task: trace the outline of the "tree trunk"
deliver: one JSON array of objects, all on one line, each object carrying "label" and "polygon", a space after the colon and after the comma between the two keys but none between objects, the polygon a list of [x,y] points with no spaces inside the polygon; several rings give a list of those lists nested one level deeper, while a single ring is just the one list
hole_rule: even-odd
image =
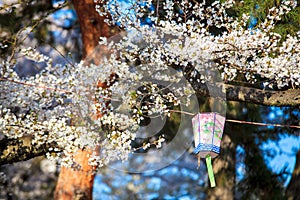
[{"label": "tree trunk", "polygon": [[296,156],[296,162],[294,170],[292,174],[292,177],[288,186],[286,190],[286,194],[289,200],[296,200],[300,199],[300,191],[299,193],[300,185],[300,150],[299,150]]},{"label": "tree trunk", "polygon": [[81,168],[79,169],[80,170],[66,167],[61,167],[61,169],[56,188],[55,195],[55,199],[64,200],[75,200],[92,199],[92,189],[94,178],[94,172],[93,168],[88,163],[88,155],[93,152],[86,150],[81,150],[75,155],[75,159],[76,163],[80,164]]},{"label": "tree trunk", "polygon": [[81,34],[83,45],[83,57],[84,59],[91,55],[95,49],[98,45],[99,39],[99,37],[108,37],[108,38],[118,33],[118,31],[117,27],[114,27],[110,26],[104,22],[105,18],[106,17],[100,17],[100,16],[95,9],[95,5],[94,0],[73,0],[74,7],[76,11],[78,18],[81,30]]},{"label": "tree trunk", "polygon": [[212,188],[209,188],[207,194],[207,199],[210,200],[230,200],[234,199],[235,174],[235,157],[236,159],[235,153],[236,145],[232,142],[230,137],[228,135],[224,134],[221,145],[221,154],[213,160],[213,170],[215,175],[216,183],[216,187]]},{"label": "tree trunk", "polygon": [[[95,174],[94,173],[94,168],[88,164],[88,157],[93,151],[84,149],[77,152],[74,156],[75,162],[81,166],[80,170],[76,169],[69,168],[62,166],[58,180],[54,196],[56,200],[83,199],[92,200],[92,191]],[[81,29],[81,34],[83,45],[83,58],[87,61],[96,63],[100,60],[91,59],[92,55],[98,44],[99,37],[109,37],[117,33],[117,29],[113,27],[107,25],[104,21],[105,18],[99,16],[95,9],[95,5],[94,0],[74,0],[73,2],[78,18]],[[99,47],[97,54],[108,53],[99,51]],[[104,84],[98,84],[101,87],[106,85]]]}]

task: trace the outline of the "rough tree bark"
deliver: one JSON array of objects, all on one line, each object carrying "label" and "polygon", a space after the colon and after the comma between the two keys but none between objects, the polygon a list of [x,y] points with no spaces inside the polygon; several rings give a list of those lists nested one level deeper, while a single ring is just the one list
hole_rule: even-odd
[{"label": "rough tree bark", "polygon": [[[279,91],[277,90],[264,90],[256,88],[241,86],[227,84],[215,83],[209,83],[201,84],[196,81],[190,76],[186,76],[186,80],[194,80],[190,82],[194,89],[198,97],[204,96],[221,97],[225,95],[219,94],[221,91],[225,91],[227,101],[231,101],[242,102],[261,105],[270,106],[281,106],[300,107],[300,89],[291,89]],[[219,89],[222,88],[222,90]]]},{"label": "rough tree bark", "polygon": [[118,29],[115,27],[109,26],[104,22],[105,18],[106,17],[100,17],[100,15],[96,12],[95,8],[95,4],[93,0],[73,0],[73,4],[77,14],[81,30],[81,34],[83,45],[83,58],[86,58],[93,53],[98,44],[99,40],[99,37],[110,37],[118,33]]},{"label": "rough tree bark", "polygon": [[51,147],[54,148],[56,144],[50,144],[36,145],[32,145],[32,138],[29,136],[24,136],[24,137],[16,139],[10,139],[6,137],[5,137],[1,140],[0,141],[0,166],[5,164],[9,164],[13,163],[30,159],[35,157],[44,155],[48,152],[52,152],[48,149]]},{"label": "rough tree bark", "polygon": [[[61,167],[61,169],[56,188],[55,193],[55,199],[59,200],[80,199],[92,199],[92,191],[94,179],[94,168],[88,164],[88,157],[92,152],[91,150],[85,149],[77,152],[75,156],[75,162],[82,167],[78,170],[74,169],[65,167]],[[109,37],[117,33],[117,30],[103,22],[105,18],[99,16],[99,15],[95,10],[95,5],[94,0],[74,0],[73,3],[78,16],[80,26],[83,45],[83,59],[88,60],[95,63],[99,62],[95,56],[91,56],[96,48],[98,44],[100,36]],[[101,49],[97,48],[97,56],[101,57],[101,53],[106,53],[101,51]],[[98,86],[105,87],[105,84],[100,84],[100,86],[98,82]]]},{"label": "rough tree bark", "polygon": [[296,158],[296,162],[294,170],[292,174],[292,177],[288,186],[286,190],[286,194],[289,200],[296,200],[300,199],[300,190],[299,192],[300,186],[300,149],[297,153]]},{"label": "rough tree bark", "polygon": [[232,142],[230,137],[226,134],[225,133],[222,139],[221,148],[222,150],[220,155],[214,159],[213,164],[213,170],[215,175],[216,183],[217,187],[211,188],[208,189],[207,194],[207,199],[210,200],[217,200],[222,199],[227,200],[234,199],[235,193],[234,191],[235,187],[235,169],[236,159],[235,161],[236,155],[235,157],[236,151],[236,144]]}]

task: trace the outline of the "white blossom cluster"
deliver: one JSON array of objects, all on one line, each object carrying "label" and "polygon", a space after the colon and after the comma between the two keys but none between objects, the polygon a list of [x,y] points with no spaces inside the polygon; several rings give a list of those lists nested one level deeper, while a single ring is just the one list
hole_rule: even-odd
[{"label": "white blossom cluster", "polygon": [[[91,155],[89,160],[92,165],[102,166],[116,159],[126,160],[129,153],[133,151],[131,143],[136,137],[136,131],[143,120],[147,117],[155,115],[162,116],[170,116],[172,107],[183,104],[189,105],[190,98],[195,92],[188,82],[194,82],[201,84],[211,81],[216,81],[216,69],[220,70],[222,79],[227,82],[233,81],[239,76],[244,76],[247,81],[254,84],[258,79],[264,81],[264,85],[270,88],[281,89],[285,87],[300,88],[300,32],[294,36],[289,35],[283,42],[281,36],[272,31],[276,22],[283,15],[296,6],[296,1],[284,1],[280,8],[271,8],[265,22],[257,25],[256,29],[249,30],[247,26],[249,14],[245,14],[242,19],[236,19],[227,15],[226,10],[234,5],[233,0],[222,3],[217,1],[210,5],[188,1],[164,1],[159,9],[165,11],[163,17],[157,9],[151,9],[152,1],[132,1],[127,13],[119,13],[120,5],[115,1],[101,1],[95,1],[104,5],[95,7],[101,16],[106,15],[109,10],[112,14],[112,19],[107,21],[111,24],[119,23],[128,33],[119,41],[112,41],[107,38],[101,38],[99,48],[106,48],[112,52],[109,56],[103,57],[99,65],[82,62],[74,65],[54,66],[50,58],[40,54],[33,48],[24,49],[20,52],[30,60],[46,63],[46,68],[34,76],[22,78],[13,70],[14,65],[5,61],[0,62],[0,102],[0,132],[10,138],[20,138],[26,136],[31,136],[33,145],[54,144],[47,156],[51,158],[60,158],[63,164],[72,165],[72,154],[82,148],[96,149],[100,145],[100,155],[96,154]],[[164,141],[164,137],[158,137],[156,142],[142,144],[140,148],[147,149],[153,144],[159,149]],[[140,17],[147,17],[152,21],[152,25],[141,26]],[[209,31],[213,27],[223,30],[218,34],[214,35]],[[106,88],[98,86],[99,82],[106,83]]]},{"label": "white blossom cluster", "polygon": [[[265,87],[280,89],[289,86],[296,88],[300,87],[299,48],[299,40],[300,32],[294,36],[288,35],[286,40],[282,42],[282,38],[279,34],[272,32],[277,21],[297,5],[297,1],[283,1],[281,5],[270,9],[265,21],[257,25],[254,30],[249,30],[247,26],[250,16],[249,12],[244,14],[242,20],[235,19],[227,15],[226,10],[235,4],[234,0],[223,3],[216,1],[211,5],[207,6],[206,0],[201,3],[192,3],[192,1],[165,1],[159,9],[164,10],[166,15],[162,20],[155,10],[147,13],[154,25],[150,28],[141,27],[137,18],[127,18],[121,14],[124,22],[123,26],[130,31],[131,37],[136,38],[142,38],[149,41],[148,48],[153,50],[149,56],[159,62],[165,62],[160,58],[163,54],[167,62],[177,64],[185,65],[189,62],[193,63],[198,71],[203,72],[202,68],[208,60],[214,61],[218,66],[222,73],[222,77],[224,81],[233,81],[239,74],[243,74],[246,80],[252,83],[256,82],[258,78],[263,79]],[[152,5],[147,1],[142,7],[140,0],[131,5],[131,9],[140,12]],[[165,41],[158,45],[159,42],[151,38],[162,34],[161,39],[168,34],[173,37],[169,41]],[[213,35],[208,29],[212,27],[221,28],[226,29],[217,35]],[[110,8],[110,4],[107,4],[103,1],[96,1],[106,5],[106,11]],[[180,8],[181,12],[174,12],[174,7]],[[203,81],[207,78],[205,73],[201,73]],[[113,10],[121,10],[116,3]],[[107,13],[104,8],[101,13],[98,8],[100,15]],[[118,16],[113,15],[112,24]],[[161,55],[155,57],[156,52]],[[151,47],[151,42],[156,45]],[[132,52],[138,50],[132,48]]]},{"label": "white blossom cluster", "polygon": [[1,133],[10,138],[32,137],[32,145],[37,146],[48,144],[52,146],[47,154],[48,158],[54,159],[63,158],[63,164],[72,164],[72,154],[83,147],[95,148],[98,144],[99,136],[99,129],[96,133],[93,128],[82,126],[78,116],[79,112],[77,106],[73,103],[78,97],[75,93],[79,83],[76,79],[77,73],[75,66],[52,66],[51,59],[39,53],[34,48],[29,48],[21,51],[29,59],[39,62],[43,62],[47,65],[44,70],[34,76],[22,78],[13,70],[13,66],[6,62],[2,62],[0,66],[1,74],[1,89],[0,122],[0,127]]},{"label": "white blossom cluster", "polygon": [[[113,73],[117,73],[119,81],[108,88],[113,101],[118,99],[117,107],[112,107],[111,112],[128,112],[128,103],[130,107],[130,113],[134,120],[133,122],[138,124],[148,116],[152,114],[165,115],[170,115],[165,96],[167,94],[162,95],[155,89],[157,86],[154,80],[163,80],[169,82],[168,88],[175,97],[169,100],[175,105],[179,104],[187,104],[191,93],[192,89],[186,85],[177,86],[182,78],[182,71],[190,64],[196,70],[191,72],[191,83],[195,77],[198,84],[216,80],[214,66],[209,61],[214,61],[221,74],[223,81],[233,81],[242,74],[248,82],[253,83],[259,78],[264,80],[264,87],[281,89],[287,86],[296,87],[300,86],[299,34],[295,36],[287,36],[287,40],[281,43],[281,36],[271,31],[282,15],[287,13],[296,6],[296,1],[284,1],[280,7],[270,9],[269,14],[264,22],[258,25],[256,30],[249,30],[247,26],[249,19],[249,13],[244,15],[242,20],[235,19],[227,15],[226,10],[234,5],[235,1],[227,1],[223,4],[218,1],[207,7],[205,0],[201,3],[191,3],[191,1],[164,1],[160,10],[164,10],[165,15],[161,19],[157,10],[149,9],[156,2],[144,1],[138,1],[130,2],[126,14],[119,12],[122,8],[115,0],[106,4],[104,1],[95,1],[105,6],[95,8],[104,17],[112,9],[112,19],[109,23],[118,25],[125,28],[129,34],[116,43],[108,42],[108,38],[101,38],[100,45],[106,45],[117,53],[100,64],[101,74],[101,80],[109,81],[108,77]],[[141,26],[138,18],[146,16],[153,22],[152,26]],[[209,30],[210,26],[226,29],[217,35],[213,35]],[[173,67],[182,69],[172,73],[167,70]],[[144,93],[136,88],[148,87]],[[173,12],[176,6],[183,12]],[[137,13],[136,17],[132,18],[132,12]],[[149,98],[145,104],[141,99]],[[151,147],[148,142],[143,147]],[[148,86],[149,76],[152,83]],[[196,71],[201,74],[198,77]]]}]

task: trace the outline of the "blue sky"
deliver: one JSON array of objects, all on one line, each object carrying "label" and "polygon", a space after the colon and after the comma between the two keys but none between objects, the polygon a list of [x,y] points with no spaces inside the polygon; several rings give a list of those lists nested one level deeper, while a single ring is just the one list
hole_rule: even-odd
[{"label": "blue sky", "polygon": [[[287,167],[287,171],[291,173],[292,173],[295,166],[296,158],[294,154],[298,152],[294,150],[300,150],[300,137],[298,136],[288,136],[284,138],[283,138],[276,143],[271,141],[266,142],[262,145],[262,149],[271,149],[277,155],[273,158],[271,158],[267,156],[265,156],[265,160],[269,167],[272,171],[277,172],[281,171],[286,165]],[[285,181],[285,186],[289,183],[291,176],[287,176],[286,183]]]}]

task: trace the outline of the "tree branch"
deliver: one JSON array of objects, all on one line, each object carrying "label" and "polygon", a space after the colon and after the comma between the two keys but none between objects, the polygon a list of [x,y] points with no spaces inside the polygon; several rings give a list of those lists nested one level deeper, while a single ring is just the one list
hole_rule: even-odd
[{"label": "tree branch", "polygon": [[32,142],[32,138],[28,136],[16,139],[9,139],[6,137],[1,140],[0,141],[0,166],[6,164],[10,164],[16,162],[28,160],[35,157],[43,155],[45,155],[45,153],[50,152],[49,148],[54,146],[56,145],[52,144],[32,145],[31,140]]},{"label": "tree branch", "polygon": [[[224,84],[220,82],[210,83],[199,83],[200,73],[194,70],[194,67],[191,65],[186,66],[188,67],[183,68],[185,77],[190,83],[199,97],[203,96],[207,96],[215,98],[221,98],[222,100],[243,102],[256,104],[268,106],[279,106],[300,107],[300,89],[289,89],[284,91],[266,90],[251,87],[232,85],[228,84]],[[192,72],[197,73],[193,77],[191,72]],[[224,98],[226,93],[226,99]]]},{"label": "tree branch", "polygon": [[263,90],[255,88],[252,88],[240,86],[227,85],[226,83],[225,87],[226,91],[226,96],[227,100],[231,101],[235,101],[251,103],[263,105],[268,106],[287,106],[296,107],[300,106],[300,89],[291,89],[283,91],[277,91]]},{"label": "tree branch", "polygon": [[[196,92],[197,96],[206,96],[223,98],[227,101],[234,101],[250,103],[268,106],[283,106],[296,107],[300,106],[300,89],[291,89],[283,91],[279,91],[263,90],[255,88],[240,86],[225,84],[216,83],[218,84],[205,83],[207,84],[192,84]],[[226,100],[225,97],[225,92],[226,94]]]}]

